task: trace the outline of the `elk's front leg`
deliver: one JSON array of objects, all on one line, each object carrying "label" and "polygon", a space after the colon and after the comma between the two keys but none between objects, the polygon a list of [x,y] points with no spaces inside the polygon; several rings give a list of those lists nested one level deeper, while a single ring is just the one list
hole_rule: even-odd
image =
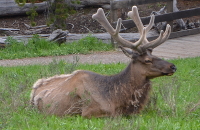
[{"label": "elk's front leg", "polygon": [[109,105],[103,104],[107,106],[107,107],[101,106],[101,105],[95,102],[92,103],[88,106],[83,108],[82,111],[82,116],[87,118],[96,117],[103,117],[114,116],[114,113],[111,109],[111,107],[108,107]]}]

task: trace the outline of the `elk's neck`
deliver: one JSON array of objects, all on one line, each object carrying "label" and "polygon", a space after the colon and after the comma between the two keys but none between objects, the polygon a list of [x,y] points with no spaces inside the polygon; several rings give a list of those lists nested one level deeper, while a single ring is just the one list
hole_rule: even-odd
[{"label": "elk's neck", "polygon": [[114,77],[110,76],[115,80],[111,81],[115,84],[112,86],[111,84],[110,87],[108,89],[108,93],[106,94],[112,102],[114,102],[116,108],[121,112],[125,114],[137,113],[141,109],[142,109],[144,105],[147,101],[148,99],[148,95],[151,88],[151,83],[149,79],[147,78],[146,77],[144,71],[139,68],[138,69],[138,65],[134,65],[131,63],[127,66],[128,67],[118,74],[113,76]]},{"label": "elk's neck", "polygon": [[131,62],[123,71],[116,75],[115,75],[117,80],[115,81],[118,81],[120,84],[120,82],[129,86],[129,85],[133,86],[131,88],[136,88],[140,87],[139,88],[145,84],[150,82],[150,80],[146,78],[146,77],[140,68],[136,68],[139,66],[135,65],[131,65],[133,64]]},{"label": "elk's neck", "polygon": [[137,64],[136,67],[130,63],[125,69],[118,74],[110,76],[104,76],[99,79],[97,75],[96,79],[95,76],[93,76],[94,80],[99,80],[99,84],[97,85],[99,89],[100,92],[106,97],[112,98],[115,100],[121,99],[121,95],[123,98],[131,98],[133,94],[134,96],[135,91],[139,90],[143,89],[142,90],[146,91],[145,89],[149,88],[150,86],[150,80],[145,77],[137,67]]}]

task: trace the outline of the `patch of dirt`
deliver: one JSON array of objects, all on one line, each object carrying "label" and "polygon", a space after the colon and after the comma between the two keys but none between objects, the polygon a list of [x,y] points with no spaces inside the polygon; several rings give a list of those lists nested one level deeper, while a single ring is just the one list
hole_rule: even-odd
[{"label": "patch of dirt", "polygon": [[[92,18],[92,14],[96,13],[97,9],[96,7],[89,7],[91,8],[86,8],[78,10],[75,14],[69,16],[66,21],[67,26],[66,30],[69,30],[70,33],[79,33],[79,34],[92,32],[95,33],[100,33],[105,32],[104,28],[100,26],[100,24],[94,20]],[[19,33],[18,31],[14,32],[15,35],[19,34],[22,35],[27,34],[24,32],[28,29],[27,28],[24,24],[24,23],[30,25],[30,19],[26,16],[16,16],[12,17],[1,17],[0,20],[0,28],[9,28],[20,29]],[[142,17],[150,15],[152,11],[157,11],[161,8],[167,4],[164,2],[161,2],[153,4],[139,5],[138,7],[140,16]],[[190,8],[200,7],[200,1],[198,0],[177,0],[178,2],[178,6],[179,10],[192,9]],[[46,14],[38,14],[40,15],[36,17],[35,21],[37,24],[37,26],[42,25],[46,25],[46,18],[47,20]],[[106,15],[110,20],[110,10],[106,10],[104,9]],[[43,31],[40,34],[51,33],[51,29],[47,29]],[[189,19],[192,21],[196,20],[200,20],[200,18],[198,17],[194,17]],[[128,30],[125,32],[135,32],[138,30],[134,29],[130,29],[132,30]],[[122,14],[122,19],[127,19],[127,16],[123,15]],[[10,34],[2,33],[0,31],[0,35],[8,35]]]}]

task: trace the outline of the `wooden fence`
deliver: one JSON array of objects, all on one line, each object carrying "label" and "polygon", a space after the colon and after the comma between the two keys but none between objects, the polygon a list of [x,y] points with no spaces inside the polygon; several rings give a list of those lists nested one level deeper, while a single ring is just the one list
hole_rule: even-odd
[{"label": "wooden fence", "polygon": [[[111,2],[111,21],[114,27],[115,25],[116,27],[117,15],[116,16],[117,12],[118,9],[129,8],[133,6],[134,5],[139,5],[152,3],[159,2],[167,2],[167,7],[168,13],[166,14],[160,15],[156,15],[155,18],[155,23],[167,21],[172,27],[173,23],[173,20],[195,16],[200,16],[200,8],[195,8],[181,11],[177,12],[173,12],[173,0],[115,0]],[[176,32],[172,32],[169,38],[173,38],[190,35],[196,34],[200,33],[200,28],[194,28],[196,29],[192,29],[184,30]],[[135,23],[131,20],[123,20],[122,22],[124,27],[127,28],[131,28],[135,27]],[[142,17],[141,20],[142,21],[144,25],[149,23],[150,19],[150,16],[146,17]],[[153,37],[149,39],[156,39]]]},{"label": "wooden fence", "polygon": [[130,8],[130,10],[133,5],[137,5],[148,4],[158,2],[167,2],[167,8],[168,12],[173,12],[173,0],[113,0],[110,2],[111,10],[111,22],[117,21],[118,17],[117,14],[117,10],[120,9],[126,9]]}]

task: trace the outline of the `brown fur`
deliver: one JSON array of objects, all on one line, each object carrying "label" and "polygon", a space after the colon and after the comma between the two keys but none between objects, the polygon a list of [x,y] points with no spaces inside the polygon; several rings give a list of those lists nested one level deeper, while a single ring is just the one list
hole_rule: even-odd
[{"label": "brown fur", "polygon": [[[131,54],[128,56],[132,58],[131,63],[127,67],[127,68],[118,74],[110,76],[106,76],[95,73],[90,71],[80,70],[76,71],[71,74],[65,75],[55,76],[45,79],[39,79],[33,86],[33,90],[31,94],[31,104],[40,110],[48,114],[54,114],[59,116],[68,115],[79,114],[85,117],[91,118],[92,116],[97,117],[113,116],[122,115],[128,115],[132,114],[139,113],[147,102],[149,93],[151,88],[151,83],[149,79],[165,75],[172,75],[176,69],[174,65],[156,57],[150,54],[149,52],[144,54],[139,55],[135,53],[129,53],[129,51],[123,50],[127,54]],[[151,63],[148,62],[150,59]]]}]

